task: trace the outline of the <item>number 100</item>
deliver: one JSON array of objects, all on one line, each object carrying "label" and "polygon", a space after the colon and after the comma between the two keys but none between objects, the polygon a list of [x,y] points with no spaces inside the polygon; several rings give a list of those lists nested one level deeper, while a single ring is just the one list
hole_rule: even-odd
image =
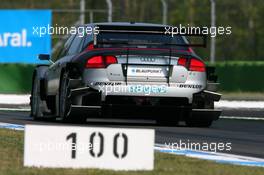
[{"label": "number 100", "polygon": [[[113,155],[117,158],[121,159],[126,157],[128,152],[128,138],[126,134],[122,133],[118,133],[114,135],[113,140]],[[92,147],[89,151],[89,152],[91,156],[97,158],[101,157],[104,153],[104,135],[100,132],[94,132],[90,135],[89,139],[90,143],[92,146]],[[75,133],[70,133],[66,138],[67,142],[69,140],[71,140],[72,144],[71,151],[71,158],[74,159],[76,158],[77,138],[77,134]],[[94,140],[96,136],[99,137],[99,150],[98,152],[94,152],[94,146],[93,148],[94,142]],[[118,141],[119,139],[123,139],[123,151],[122,153],[118,153]]]}]

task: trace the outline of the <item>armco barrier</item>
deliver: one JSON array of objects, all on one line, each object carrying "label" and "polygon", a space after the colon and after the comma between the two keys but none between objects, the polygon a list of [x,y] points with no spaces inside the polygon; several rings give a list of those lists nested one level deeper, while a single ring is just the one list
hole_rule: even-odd
[{"label": "armco barrier", "polygon": [[[239,91],[252,92],[264,92],[264,62],[248,62],[244,63],[236,62],[230,63],[216,63],[216,71],[219,77],[220,87],[220,91],[233,92]],[[0,93],[29,93],[31,88],[32,75],[35,65],[27,64],[0,64]]]}]

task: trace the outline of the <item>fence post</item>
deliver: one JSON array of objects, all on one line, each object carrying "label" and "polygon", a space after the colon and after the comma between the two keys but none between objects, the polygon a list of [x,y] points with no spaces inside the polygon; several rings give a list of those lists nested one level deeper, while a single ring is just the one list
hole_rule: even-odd
[{"label": "fence post", "polygon": [[108,8],[108,22],[112,22],[112,1],[110,0],[106,0]]},{"label": "fence post", "polygon": [[[215,27],[216,25],[216,13],[215,4],[215,0],[210,0],[211,2],[211,27]],[[215,48],[216,42],[215,37],[211,37],[210,56],[210,61],[212,64],[215,63]]]},{"label": "fence post", "polygon": [[85,24],[85,0],[80,0],[80,23],[81,25]]},{"label": "fence post", "polygon": [[161,0],[163,8],[163,24],[165,24],[166,26],[167,22],[167,18],[168,6],[166,0]]}]

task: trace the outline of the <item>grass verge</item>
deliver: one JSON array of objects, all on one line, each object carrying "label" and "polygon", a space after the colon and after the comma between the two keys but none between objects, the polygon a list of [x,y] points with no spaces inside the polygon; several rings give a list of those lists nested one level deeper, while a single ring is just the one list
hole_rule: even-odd
[{"label": "grass verge", "polygon": [[39,168],[27,168],[23,167],[23,131],[17,131],[4,129],[0,129],[0,175],[29,175],[33,174],[44,175],[49,175],[53,174],[58,175],[96,175],[111,175],[115,174],[120,175],[134,175],[138,174],[147,175],[171,175],[173,174],[182,175],[232,175],[236,174],[243,175],[264,175],[264,168],[239,166],[220,164],[214,163],[214,162],[185,157],[162,153],[155,153],[155,169],[152,171],[137,171],[135,172],[115,171],[92,169],[61,169]]}]

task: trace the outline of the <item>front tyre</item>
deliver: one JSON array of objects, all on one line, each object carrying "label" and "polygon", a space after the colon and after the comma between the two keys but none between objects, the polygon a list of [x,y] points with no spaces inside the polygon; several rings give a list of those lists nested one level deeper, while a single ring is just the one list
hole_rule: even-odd
[{"label": "front tyre", "polygon": [[31,116],[32,116],[34,120],[40,120],[43,116],[43,114],[41,110],[41,104],[42,102],[40,98],[40,83],[37,77],[37,75],[35,75],[33,81],[32,91],[31,96]]}]

